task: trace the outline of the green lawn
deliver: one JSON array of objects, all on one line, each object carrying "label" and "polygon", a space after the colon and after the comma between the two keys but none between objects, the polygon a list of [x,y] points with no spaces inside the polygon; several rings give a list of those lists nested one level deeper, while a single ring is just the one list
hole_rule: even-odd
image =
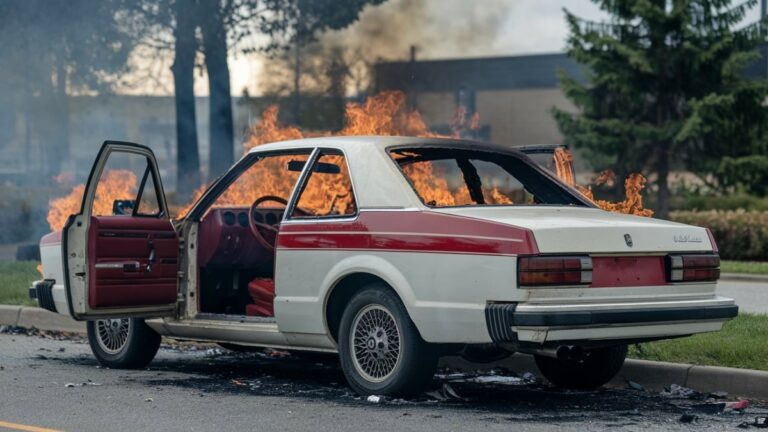
[{"label": "green lawn", "polygon": [[721,332],[701,334],[689,337],[641,344],[639,348],[631,345],[629,355],[633,358],[672,362],[754,369],[768,370],[768,315],[740,314],[737,318],[727,323]]},{"label": "green lawn", "polygon": [[721,263],[721,272],[726,273],[742,273],[762,275],[768,275],[768,262],[737,261],[731,261],[723,260]]},{"label": "green lawn", "polygon": [[29,298],[27,289],[31,286],[31,282],[40,279],[40,275],[36,269],[38,263],[33,261],[19,262],[7,262],[0,262],[0,304],[35,305],[34,301]]}]

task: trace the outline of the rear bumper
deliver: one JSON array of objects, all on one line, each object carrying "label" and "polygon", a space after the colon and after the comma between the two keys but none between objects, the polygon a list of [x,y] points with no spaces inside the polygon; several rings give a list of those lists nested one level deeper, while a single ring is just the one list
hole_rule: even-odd
[{"label": "rear bumper", "polygon": [[735,317],[738,313],[738,306],[713,306],[701,308],[672,308],[628,310],[622,311],[593,311],[571,312],[523,312],[513,313],[513,325],[522,327],[535,326],[583,326],[603,324],[624,324],[658,322],[704,320],[728,319]]},{"label": "rear bumper", "polygon": [[738,308],[730,298],[714,297],[708,299],[671,302],[649,302],[614,304],[559,305],[555,304],[498,303],[486,305],[486,324],[492,340],[497,343],[514,342],[531,342],[542,343],[563,340],[649,340],[719,330],[724,322],[738,315]]}]

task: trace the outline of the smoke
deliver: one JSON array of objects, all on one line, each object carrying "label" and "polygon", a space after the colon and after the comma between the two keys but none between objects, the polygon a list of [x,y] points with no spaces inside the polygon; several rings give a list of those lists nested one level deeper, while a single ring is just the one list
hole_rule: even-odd
[{"label": "smoke", "polygon": [[368,56],[374,59],[394,60],[408,58],[410,45],[416,45],[419,58],[466,57],[500,54],[495,50],[495,45],[512,10],[511,2],[507,0],[480,0],[476,1],[456,0],[391,0],[379,6],[369,7],[363,11],[358,22],[346,29],[340,31],[329,33],[322,38],[322,42],[345,46],[351,49],[364,48]]},{"label": "smoke", "polygon": [[[332,63],[344,65],[347,95],[354,96],[370,90],[373,64],[383,60],[405,60],[409,58],[411,46],[416,46],[418,59],[486,56],[503,54],[499,47],[506,45],[500,40],[504,35],[504,27],[508,22],[513,7],[508,0],[482,0],[474,2],[463,0],[391,0],[377,6],[370,6],[363,10],[358,21],[345,29],[321,34],[317,42],[302,48],[302,69],[301,84],[302,92],[314,94],[326,94],[335,79],[326,72],[334,69]],[[281,56],[265,59],[259,79],[261,93],[267,95],[288,96],[293,91],[294,62],[293,53],[287,52]]]}]

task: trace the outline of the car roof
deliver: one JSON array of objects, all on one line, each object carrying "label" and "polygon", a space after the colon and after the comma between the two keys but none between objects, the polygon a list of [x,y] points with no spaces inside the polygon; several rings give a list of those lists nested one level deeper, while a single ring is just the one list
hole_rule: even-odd
[{"label": "car roof", "polygon": [[514,148],[500,146],[487,142],[462,139],[431,137],[394,136],[330,136],[326,137],[307,138],[263,144],[252,148],[249,153],[274,151],[309,148],[329,146],[330,147],[344,149],[351,147],[369,146],[379,148],[385,148],[394,146],[405,145],[416,147],[425,146],[442,146],[452,148],[507,152],[517,152]]}]

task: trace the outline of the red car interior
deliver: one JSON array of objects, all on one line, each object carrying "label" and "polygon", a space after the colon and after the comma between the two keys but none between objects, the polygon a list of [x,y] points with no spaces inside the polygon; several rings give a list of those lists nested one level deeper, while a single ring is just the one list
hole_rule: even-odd
[{"label": "red car interior", "polygon": [[246,305],[246,315],[251,316],[274,317],[274,311],[273,305],[275,296],[275,288],[274,279],[260,278],[256,278],[248,284],[248,292],[254,303]]},{"label": "red car interior", "polygon": [[114,216],[92,216],[88,234],[88,247],[89,255],[95,258],[89,261],[89,304],[90,308],[124,306],[145,306],[170,304],[176,301],[177,289],[178,239],[170,220],[166,218]]},{"label": "red car interior", "polygon": [[[198,234],[198,266],[200,270],[200,311],[205,313],[228,314],[269,317],[273,317],[273,302],[275,294],[274,278],[274,252],[265,248],[257,241],[248,224],[248,207],[217,207],[208,212],[200,222]],[[252,216],[258,222],[273,225],[278,224],[284,211],[282,208],[259,208]]]},{"label": "red car interior", "polygon": [[[272,260],[272,252],[266,250],[260,246],[249,229],[248,220],[248,208],[227,207],[229,208],[217,208],[210,211],[200,223],[198,238],[201,246],[198,251],[198,266],[203,267],[250,268]],[[282,215],[283,209],[266,208],[260,211],[256,217],[271,224],[278,223]]]}]

